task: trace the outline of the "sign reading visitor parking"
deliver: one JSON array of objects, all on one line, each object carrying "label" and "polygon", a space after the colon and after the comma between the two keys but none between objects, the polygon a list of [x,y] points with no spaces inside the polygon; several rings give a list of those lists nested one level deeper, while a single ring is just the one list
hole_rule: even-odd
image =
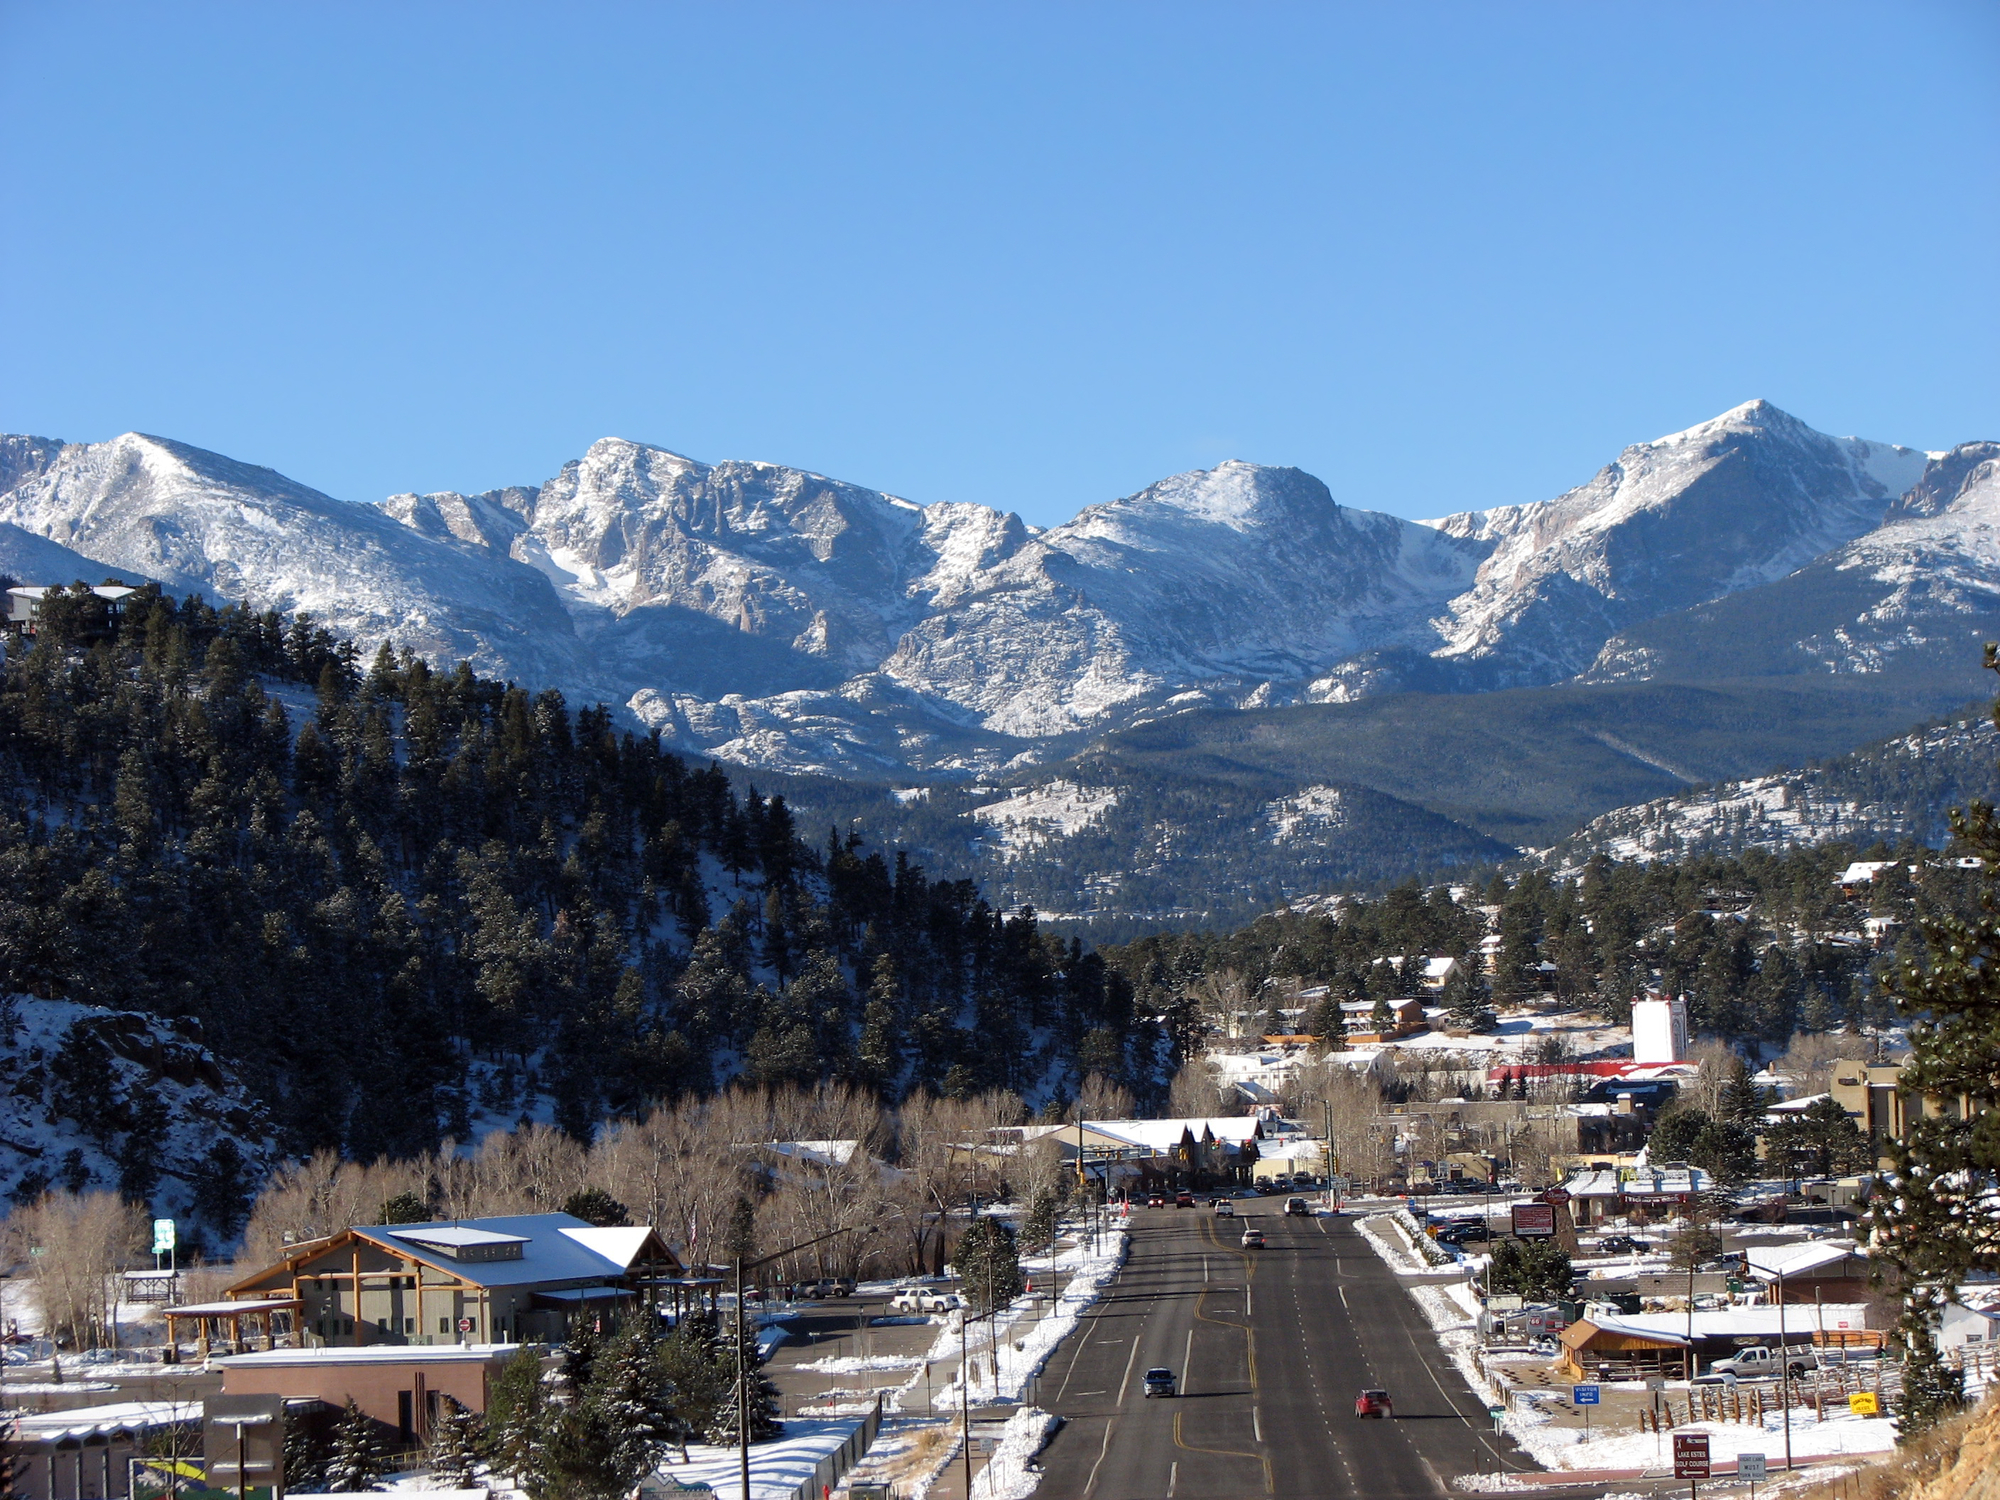
[{"label": "sign reading visitor parking", "polygon": [[1745,1452],[1738,1455],[1737,1478],[1754,1483],[1763,1482],[1767,1479],[1767,1467],[1766,1456],[1760,1452]]},{"label": "sign reading visitor parking", "polygon": [[1710,1477],[1710,1439],[1707,1433],[1676,1433],[1673,1438],[1674,1474],[1676,1478],[1703,1479]]},{"label": "sign reading visitor parking", "polygon": [[1600,1404],[1600,1387],[1595,1384],[1579,1384],[1572,1387],[1572,1403],[1576,1406],[1590,1406]]},{"label": "sign reading visitor parking", "polygon": [[177,1242],[175,1221],[170,1218],[153,1219],[153,1238],[152,1253],[157,1255],[170,1253],[175,1249]]}]

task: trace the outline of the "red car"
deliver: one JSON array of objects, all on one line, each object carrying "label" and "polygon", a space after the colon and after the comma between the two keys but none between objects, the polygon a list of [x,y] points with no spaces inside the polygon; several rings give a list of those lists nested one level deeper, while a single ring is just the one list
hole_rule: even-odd
[{"label": "red car", "polygon": [[1175,1204],[1176,1208],[1191,1208],[1195,1206],[1195,1199],[1192,1191],[1182,1191],[1176,1194]]},{"label": "red car", "polygon": [[1392,1405],[1388,1391],[1379,1389],[1365,1389],[1358,1395],[1355,1405],[1356,1418],[1368,1418],[1389,1419],[1393,1417]]},{"label": "red car", "polygon": [[1146,1205],[1150,1208],[1163,1208],[1167,1205],[1164,1194],[1155,1193],[1148,1197]]}]

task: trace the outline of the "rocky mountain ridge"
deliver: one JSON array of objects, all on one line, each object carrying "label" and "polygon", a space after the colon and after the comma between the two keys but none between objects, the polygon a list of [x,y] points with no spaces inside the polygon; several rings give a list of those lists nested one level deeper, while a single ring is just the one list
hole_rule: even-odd
[{"label": "rocky mountain ridge", "polygon": [[[396,495],[376,506],[337,501],[268,470],[137,433],[94,445],[0,438],[0,566],[45,567],[67,562],[313,614],[337,631],[616,705],[678,746],[757,768],[888,779],[988,776],[1069,753],[1096,734],[1182,712],[1347,701],[1394,689],[1454,690],[1671,676],[1670,652],[1645,632],[1722,603],[1758,620],[1788,672],[1868,672],[1905,643],[1916,615],[1963,635],[2000,601],[2000,549],[1987,545],[1981,444],[1939,455],[1817,432],[1765,402],[1751,402],[1689,430],[1630,448],[1587,483],[1554,499],[1421,523],[1343,505],[1303,471],[1235,462],[1167,479],[1042,531],[1003,511],[951,501],[927,506],[778,464],[704,463],[627,439],[603,439],[545,483],[473,494]],[[1767,600],[1791,584],[1798,608],[1840,618],[1792,633],[1792,606]],[[1803,589],[1796,580],[1825,575],[1839,586]]]}]

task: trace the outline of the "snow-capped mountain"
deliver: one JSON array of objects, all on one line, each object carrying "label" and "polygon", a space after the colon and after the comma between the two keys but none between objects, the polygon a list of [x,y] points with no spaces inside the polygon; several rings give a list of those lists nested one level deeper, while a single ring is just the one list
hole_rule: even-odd
[{"label": "snow-capped mountain", "polygon": [[1440,659],[1485,667],[1493,685],[1548,684],[1590,667],[1606,638],[1628,625],[1777,580],[1879,525],[1890,505],[1922,477],[1928,455],[1910,449],[1821,434],[1764,401],[1752,401],[1692,429],[1629,448],[1587,483],[1554,500],[1450,516],[1436,523],[1445,533],[1494,543],[1473,585],[1435,622],[1443,643],[1432,653]]},{"label": "snow-capped mountain", "polygon": [[1979,662],[1982,642],[2000,635],[2000,444],[1981,441],[1936,454],[1882,523],[1769,584],[1645,623],[1606,642],[1583,680],[1697,679],[1732,676],[1878,673],[1892,671],[1908,676],[1960,673]]},{"label": "snow-capped mountain", "polygon": [[93,573],[107,568],[160,581],[171,588],[288,610],[307,610],[338,631],[371,642],[388,636],[437,660],[469,659],[483,670],[539,682],[586,686],[598,681],[577,646],[570,616],[549,581],[535,572],[453,539],[424,537],[374,506],[343,503],[267,470],[164,439],[128,434],[98,445],[18,442],[16,452],[41,443],[42,450],[24,480],[0,495],[0,522],[57,543],[91,561]]},{"label": "snow-capped mountain", "polygon": [[[546,483],[475,494],[397,495],[378,505],[342,503],[264,469],[136,433],[97,445],[0,438],[0,567],[113,571],[312,614],[367,643],[387,636],[435,658],[613,703],[684,747],[748,764],[847,775],[988,772],[1075,738],[1185,710],[1347,699],[1396,687],[1477,688],[1562,681],[1580,673],[1662,675],[1647,628],[1732,599],[1763,598],[1818,569],[1871,579],[1867,609],[1897,608],[1875,584],[1896,574],[1904,596],[1971,598],[2000,574],[1989,562],[1966,460],[1818,433],[1761,401],[1684,432],[1631,448],[1588,483],[1556,499],[1420,524],[1344,505],[1304,472],[1235,462],[1170,478],[1044,531],[981,505],[915,503],[778,464],[705,463],[624,439],[603,439]],[[1814,654],[1814,670],[1872,670],[1868,654]],[[1798,640],[1836,639],[1818,619]]]}]

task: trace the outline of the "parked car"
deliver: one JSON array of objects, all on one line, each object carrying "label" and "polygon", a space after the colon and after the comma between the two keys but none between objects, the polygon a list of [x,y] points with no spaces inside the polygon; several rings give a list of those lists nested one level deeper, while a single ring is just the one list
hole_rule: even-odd
[{"label": "parked car", "polygon": [[1311,1209],[1305,1198],[1295,1196],[1288,1199],[1285,1205],[1285,1213],[1289,1216],[1311,1216]]},{"label": "parked car", "polygon": [[1261,1230],[1254,1228],[1248,1228],[1243,1233],[1241,1239],[1241,1245],[1246,1248],[1263,1248],[1265,1244],[1265,1238]]},{"label": "parked car", "polygon": [[1196,1206],[1194,1194],[1189,1190],[1182,1190],[1175,1195],[1175,1208],[1191,1208]]},{"label": "parked car", "polygon": [[1357,1418],[1369,1418],[1388,1419],[1394,1417],[1389,1392],[1381,1389],[1364,1389],[1356,1399],[1355,1414]]},{"label": "parked car", "polygon": [[1166,1196],[1162,1193],[1154,1193],[1149,1195],[1146,1201],[1146,1206],[1150,1208],[1164,1208],[1166,1204]]},{"label": "parked car", "polygon": [[1714,1362],[1709,1369],[1711,1374],[1729,1374],[1739,1378],[1775,1378],[1785,1369],[1796,1379],[1818,1368],[1818,1357],[1812,1349],[1794,1344],[1788,1347],[1782,1360],[1778,1350],[1767,1346],[1756,1346],[1743,1349],[1734,1356]]},{"label": "parked car", "polygon": [[1600,1252],[1612,1254],[1639,1253],[1650,1250],[1650,1242],[1627,1235],[1615,1234],[1606,1236],[1599,1240],[1598,1247]]},{"label": "parked car", "polygon": [[944,1313],[963,1305],[958,1294],[922,1288],[913,1288],[896,1293],[887,1304],[892,1312],[927,1314]]},{"label": "parked car", "polygon": [[1176,1377],[1171,1369],[1164,1367],[1155,1367],[1147,1370],[1144,1379],[1144,1396],[1148,1398],[1157,1396],[1164,1397],[1172,1397],[1176,1395]]},{"label": "parked car", "polygon": [[1739,1378],[1736,1374],[1725,1371],[1713,1371],[1694,1377],[1690,1382],[1690,1387],[1720,1387],[1727,1388],[1736,1386],[1739,1382]]}]

